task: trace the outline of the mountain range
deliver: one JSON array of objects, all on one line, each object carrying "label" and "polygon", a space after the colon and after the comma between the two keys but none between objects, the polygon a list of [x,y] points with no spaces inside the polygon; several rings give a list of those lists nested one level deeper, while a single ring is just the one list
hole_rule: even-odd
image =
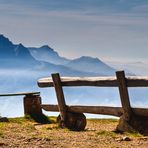
[{"label": "mountain range", "polygon": [[[3,35],[0,35],[0,94],[7,93],[26,92],[41,91],[42,103],[53,104],[57,103],[55,92],[52,88],[42,89],[37,86],[37,80],[40,78],[50,76],[51,73],[59,73],[63,76],[106,76],[115,75],[116,69],[111,67],[110,64],[118,68],[114,63],[107,64],[99,59],[87,56],[83,56],[72,60],[67,58],[62,57],[53,49],[47,45],[42,46],[38,48],[36,47],[27,47],[22,44],[15,44]],[[120,104],[118,89],[114,88],[107,89],[105,88],[100,88],[84,87],[70,88],[64,87],[64,93],[66,100],[67,104],[74,105],[100,105],[104,106],[108,105],[119,106]],[[2,116],[14,117],[19,116],[23,116],[23,103],[22,98],[12,97],[8,99],[1,98],[0,103],[0,112]],[[139,93],[136,89],[129,89],[130,93],[130,97],[132,105],[136,106],[140,105],[142,108],[145,101],[144,105],[147,106],[148,102],[147,100],[148,92],[146,89],[142,89],[142,92]],[[142,93],[142,98],[140,97]]]},{"label": "mountain range", "polygon": [[79,58],[73,60],[62,57],[53,49],[47,45],[42,46],[38,48],[36,47],[26,47],[20,43],[21,44],[15,44],[13,43],[7,38],[3,35],[0,35],[0,59],[1,65],[0,63],[0,68],[6,68],[13,69],[11,68],[20,69],[32,69],[36,70],[45,71],[49,73],[58,72],[63,75],[76,76],[105,76],[114,75],[115,71],[115,69],[106,64],[102,61],[100,59],[87,56],[83,56]]},{"label": "mountain range", "polygon": [[0,68],[19,68],[32,67],[32,65],[40,64],[39,63],[39,62],[34,59],[30,54],[30,53],[26,47],[25,47],[21,44],[15,45],[7,38],[2,35],[0,35],[0,61],[1,65],[0,63]]}]

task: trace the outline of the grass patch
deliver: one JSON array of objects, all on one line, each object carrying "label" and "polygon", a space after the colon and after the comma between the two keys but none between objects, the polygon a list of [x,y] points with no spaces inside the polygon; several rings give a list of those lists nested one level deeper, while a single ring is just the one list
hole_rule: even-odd
[{"label": "grass patch", "polygon": [[35,131],[36,129],[34,125],[30,124],[31,125],[27,125],[27,126],[23,128],[26,128],[27,132],[31,132],[30,133]]},{"label": "grass patch", "polygon": [[117,123],[118,121],[118,119],[98,119],[92,118],[94,119],[86,119],[89,121],[97,122],[102,123],[106,123],[104,124],[109,123]]},{"label": "grass patch", "polygon": [[59,130],[61,128],[58,126],[49,126],[51,127],[47,127],[46,130]]},{"label": "grass patch", "polygon": [[51,123],[57,123],[57,117],[51,116],[47,118],[49,119]]},{"label": "grass patch", "polygon": [[127,132],[123,132],[116,130],[115,133],[118,134],[125,135],[129,137],[138,138],[144,137],[145,136],[141,134],[137,131],[133,130],[131,130]]},{"label": "grass patch", "polygon": [[41,140],[50,141],[51,139],[49,138],[52,138],[46,135],[41,133],[42,134],[37,135],[33,135],[29,138],[27,139],[30,140],[28,139],[33,140]]},{"label": "grass patch", "polygon": [[100,136],[111,137],[116,137],[116,133],[115,132],[102,130],[103,131],[101,131],[96,134]]},{"label": "grass patch", "polygon": [[131,131],[129,132],[125,132],[124,134],[128,136],[136,138],[140,138],[144,136],[143,135],[135,131]]},{"label": "grass patch", "polygon": [[0,131],[0,137],[3,138],[4,138],[4,134]]},{"label": "grass patch", "polygon": [[[47,124],[52,123],[56,123],[56,117],[49,117],[44,115],[40,116],[36,116],[26,115],[23,117],[9,118],[9,120],[8,124],[14,123],[23,124],[29,122],[27,121],[33,122],[37,122],[45,124],[46,123]],[[0,128],[4,127],[4,125],[5,127],[7,123],[5,122],[0,122]]]},{"label": "grass patch", "polygon": [[5,126],[6,123],[2,122],[1,122],[0,123],[0,128],[6,127]]},{"label": "grass patch", "polygon": [[35,122],[33,121],[44,124],[48,124],[51,123],[50,119],[45,115],[43,114],[39,115],[35,115],[34,114],[30,115],[25,115],[25,119],[29,120]]},{"label": "grass patch", "polygon": [[22,124],[27,121],[26,118],[22,117],[18,117],[16,118],[9,118],[9,122],[11,123],[15,123]]}]

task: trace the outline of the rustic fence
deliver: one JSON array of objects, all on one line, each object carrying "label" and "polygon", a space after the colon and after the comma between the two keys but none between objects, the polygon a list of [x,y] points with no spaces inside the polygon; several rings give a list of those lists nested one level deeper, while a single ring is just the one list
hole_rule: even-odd
[{"label": "rustic fence", "polygon": [[[125,77],[124,71],[117,71],[115,77],[62,77],[58,74],[52,74],[52,77],[44,78],[38,80],[38,87],[54,87],[57,97],[58,105],[44,104],[41,103],[41,98],[39,92],[20,93],[12,94],[1,94],[0,97],[9,96],[13,96],[24,95],[24,114],[28,114],[36,118],[44,117],[42,110],[60,112],[60,114],[57,119],[59,126],[63,127],[67,127],[70,129],[79,131],[84,129],[86,125],[86,116],[82,113],[102,114],[107,115],[111,115],[115,116],[120,117],[119,123],[116,130],[123,131],[136,130],[141,133],[148,134],[148,108],[132,108],[130,102],[128,91],[128,87],[148,87],[148,77],[144,77],[130,76]],[[118,87],[120,95],[121,103],[122,107],[100,106],[71,106],[67,105],[64,96],[63,87],[69,87],[72,86],[85,86],[108,87]]]},{"label": "rustic fence", "polygon": [[[86,119],[83,113],[103,114],[107,115],[111,115],[120,117],[119,123],[117,127],[117,130],[122,131],[133,130],[133,129],[138,131],[142,133],[144,133],[148,132],[148,109],[146,108],[132,108],[130,104],[130,101],[128,91],[128,87],[148,87],[148,77],[143,77],[131,76],[125,77],[125,75],[124,71],[117,71],[116,73],[116,77],[62,77],[61,78],[59,74],[52,74],[52,77],[44,78],[38,80],[38,86],[41,87],[54,87],[55,89],[56,94],[58,102],[58,105],[44,104],[41,105],[42,108],[47,111],[58,111],[60,112],[60,116],[58,118],[59,125],[63,127],[67,127],[73,130],[82,130],[85,128],[86,124]],[[62,87],[69,87],[71,86],[86,86],[107,87],[118,87],[119,89],[120,96],[122,107],[117,107],[97,106],[68,106],[65,101],[63,89]]]},{"label": "rustic fence", "polygon": [[20,93],[14,93],[4,94],[0,94],[0,97],[20,96],[24,96],[23,100],[24,108],[24,114],[27,115],[39,116],[42,115],[41,102],[40,92],[22,92]]}]

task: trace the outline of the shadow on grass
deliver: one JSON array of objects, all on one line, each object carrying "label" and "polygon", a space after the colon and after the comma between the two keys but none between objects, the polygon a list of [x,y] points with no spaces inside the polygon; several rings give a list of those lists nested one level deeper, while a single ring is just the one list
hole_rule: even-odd
[{"label": "shadow on grass", "polygon": [[8,118],[4,117],[0,117],[0,122],[9,122]]},{"label": "shadow on grass", "polygon": [[53,120],[50,120],[50,118],[43,114],[34,114],[30,115],[25,115],[25,119],[32,121],[33,121],[43,124],[48,124],[53,123]]}]

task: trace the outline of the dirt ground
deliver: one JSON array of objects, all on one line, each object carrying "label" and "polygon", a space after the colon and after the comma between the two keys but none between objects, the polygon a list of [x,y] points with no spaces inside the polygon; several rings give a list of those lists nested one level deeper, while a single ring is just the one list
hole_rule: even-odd
[{"label": "dirt ground", "polygon": [[29,121],[25,119],[21,118],[18,119],[11,119],[10,122],[6,123],[0,123],[0,147],[5,148],[10,147],[15,148],[19,147],[20,148],[71,148],[133,148],[147,148],[148,146],[148,137],[140,135],[141,134],[135,133],[126,133],[122,134],[116,133],[114,131],[118,122],[117,120],[101,119],[95,120],[97,119],[92,119],[87,121],[87,125],[85,131],[77,132],[71,131],[67,129],[60,129],[56,123],[48,124],[39,124],[35,122]]}]

